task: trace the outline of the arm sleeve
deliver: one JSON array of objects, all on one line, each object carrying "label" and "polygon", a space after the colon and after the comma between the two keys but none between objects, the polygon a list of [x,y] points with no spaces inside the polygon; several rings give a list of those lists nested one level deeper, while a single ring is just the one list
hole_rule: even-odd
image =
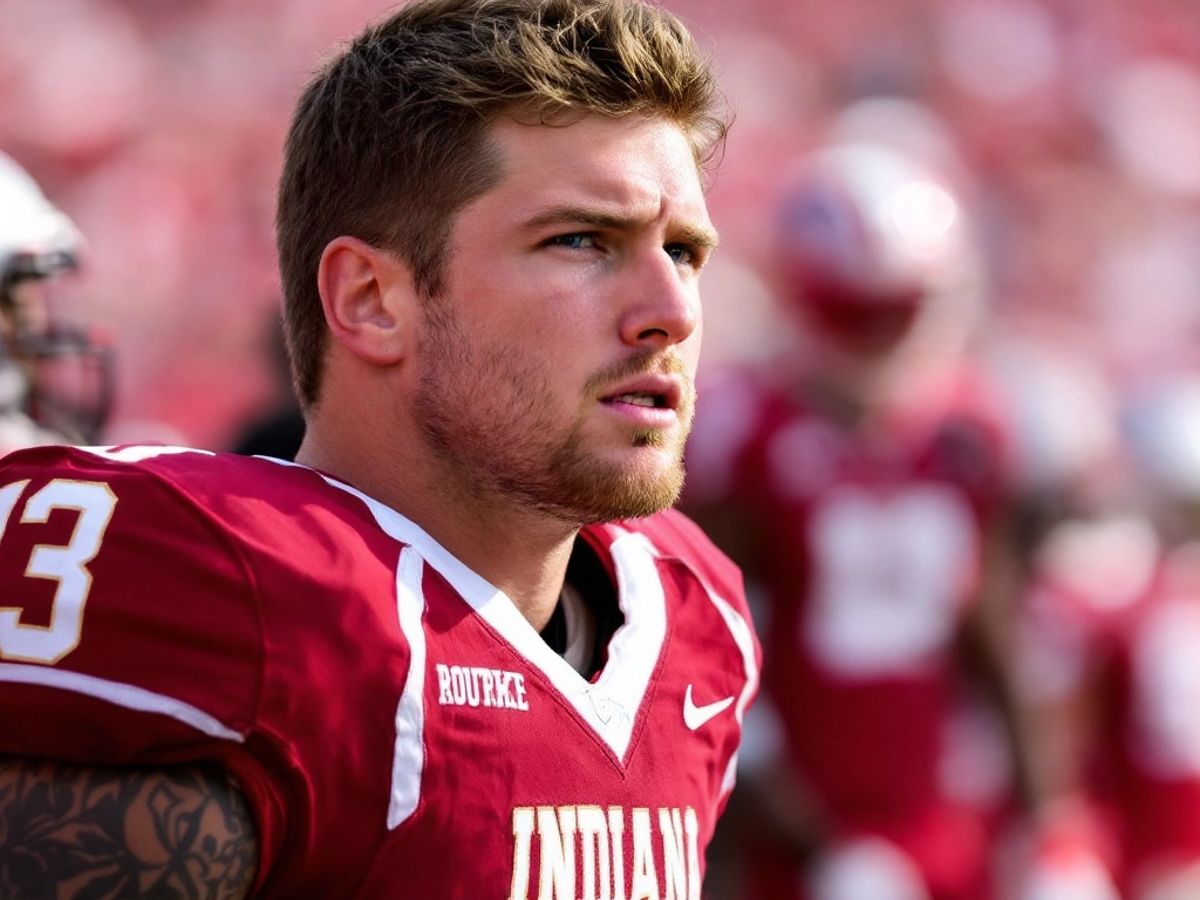
[{"label": "arm sleeve", "polygon": [[69,448],[42,448],[13,454],[0,461],[0,721],[0,754],[96,766],[115,765],[154,768],[180,763],[219,763],[234,777],[253,809],[264,859],[280,839],[282,816],[276,775],[288,760],[270,765],[270,754],[286,757],[285,749],[266,747],[254,731],[262,668],[262,636],[254,583],[235,543],[181,490],[146,463],[119,461]]}]

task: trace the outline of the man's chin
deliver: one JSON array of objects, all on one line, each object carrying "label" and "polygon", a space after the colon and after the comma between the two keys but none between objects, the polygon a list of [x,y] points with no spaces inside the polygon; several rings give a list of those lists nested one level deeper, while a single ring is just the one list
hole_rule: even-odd
[{"label": "man's chin", "polygon": [[648,432],[646,442],[631,442],[627,434],[617,447],[594,445],[584,452],[580,441],[570,442],[549,464],[541,498],[561,515],[577,524],[589,524],[612,520],[645,517],[671,506],[679,497],[683,484],[682,448],[677,435],[656,430]]},{"label": "man's chin", "polygon": [[588,493],[586,501],[578,505],[587,523],[645,517],[672,506],[677,500],[683,487],[683,467],[677,463],[673,466],[658,468],[654,472],[637,471],[617,473],[607,478],[598,477]]}]

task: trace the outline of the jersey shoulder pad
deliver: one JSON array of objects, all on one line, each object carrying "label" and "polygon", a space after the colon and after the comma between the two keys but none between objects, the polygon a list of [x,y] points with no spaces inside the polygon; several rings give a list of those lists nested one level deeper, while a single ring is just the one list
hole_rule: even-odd
[{"label": "jersey shoulder pad", "polygon": [[687,447],[686,461],[688,476],[685,486],[684,507],[702,507],[730,502],[745,490],[745,483],[761,466],[757,456],[764,432],[771,428],[778,402],[775,394],[755,373],[727,366],[708,376],[699,386],[696,414]]},{"label": "jersey shoulder pad", "polygon": [[699,576],[704,583],[733,605],[741,613],[745,607],[745,593],[741,570],[722,550],[718,548],[696,523],[678,510],[668,509],[652,516],[622,524],[645,535],[663,558],[672,558],[681,562]]},{"label": "jersey shoulder pad", "polygon": [[0,615],[0,715],[6,722],[32,722],[32,727],[6,728],[0,751],[74,759],[87,762],[124,762],[207,736],[237,741],[253,720],[263,642],[253,580],[238,546],[152,461],[169,456],[204,458],[203,452],[171,448],[139,460],[133,451],[120,456],[95,449],[40,447],[11,454],[0,461],[0,586],[8,607]]}]

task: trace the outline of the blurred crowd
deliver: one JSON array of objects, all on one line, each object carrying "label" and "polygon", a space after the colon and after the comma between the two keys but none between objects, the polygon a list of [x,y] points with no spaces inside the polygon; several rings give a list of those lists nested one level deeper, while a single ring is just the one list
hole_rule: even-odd
[{"label": "blurred crowd", "polygon": [[[709,204],[723,243],[705,276],[706,360],[684,504],[743,565],[759,609],[767,656],[763,698],[748,724],[741,783],[712,863],[712,896],[849,900],[1178,900],[1200,897],[1200,461],[1200,17],[1190,0],[857,0],[853,2],[672,0],[716,59],[736,122],[712,179]],[[91,324],[114,362],[105,440],[158,440],[229,448],[289,405],[278,346],[272,217],[282,138],[294,97],[325,48],[389,6],[379,0],[4,0],[0,5],[0,149],[18,160],[82,232],[78,271],[48,295],[56,318]]]}]

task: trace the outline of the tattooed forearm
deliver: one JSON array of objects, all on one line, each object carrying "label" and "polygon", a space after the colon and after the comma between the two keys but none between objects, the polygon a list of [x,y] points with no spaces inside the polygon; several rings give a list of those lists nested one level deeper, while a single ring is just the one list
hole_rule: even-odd
[{"label": "tattooed forearm", "polygon": [[219,769],[191,767],[153,771],[88,768],[0,758],[0,896],[14,900],[65,900],[69,898],[207,898],[245,898],[255,872],[257,849],[253,826],[243,798]]}]

